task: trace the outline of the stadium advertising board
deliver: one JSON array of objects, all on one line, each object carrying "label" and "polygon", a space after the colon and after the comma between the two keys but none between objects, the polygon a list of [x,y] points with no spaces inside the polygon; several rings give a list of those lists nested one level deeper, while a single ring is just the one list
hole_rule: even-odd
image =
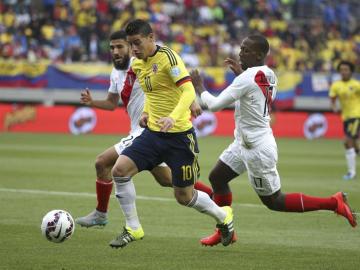
[{"label": "stadium advertising board", "polygon": [[[60,105],[51,107],[40,105],[18,105],[0,104],[0,119],[1,123],[0,132],[66,133],[79,134],[89,133],[98,134],[124,134],[128,133],[130,123],[125,110],[120,108],[113,112],[82,107]],[[343,138],[342,123],[339,115],[328,113],[321,113],[313,114],[302,112],[275,112],[272,116],[272,127],[276,137],[282,137],[305,138],[312,139],[321,137],[330,138]],[[216,113],[206,112],[193,122],[199,136],[215,135],[222,136],[233,136],[234,124],[234,117],[232,109]]]}]

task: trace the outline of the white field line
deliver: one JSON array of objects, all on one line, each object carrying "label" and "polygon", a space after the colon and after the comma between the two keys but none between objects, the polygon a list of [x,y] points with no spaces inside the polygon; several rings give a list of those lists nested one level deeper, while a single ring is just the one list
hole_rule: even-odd
[{"label": "white field line", "polygon": [[[85,197],[95,197],[97,196],[93,193],[81,192],[71,192],[53,191],[41,190],[21,189],[0,188],[0,192],[10,192],[14,193],[31,194],[39,195],[52,196],[73,196],[80,197],[78,196]],[[175,202],[175,198],[167,198],[163,197],[147,196],[137,195],[137,199],[139,200],[156,201],[171,202]],[[255,204],[233,203],[233,205],[238,206],[245,207],[264,208],[265,206],[259,204]],[[356,212],[355,215],[360,215],[360,212]],[[326,212],[328,211],[323,211]]]},{"label": "white field line", "polygon": [[[42,190],[22,189],[0,188],[0,192],[4,192],[5,193],[9,192],[13,193],[32,194],[38,195],[53,196],[64,196],[85,197],[96,197],[96,193],[78,192],[74,192],[52,191]],[[137,195],[137,200],[158,201],[171,202],[175,202],[175,198],[156,197],[154,196],[145,196]],[[248,207],[265,207],[259,204],[246,204],[234,203],[233,205]]]}]

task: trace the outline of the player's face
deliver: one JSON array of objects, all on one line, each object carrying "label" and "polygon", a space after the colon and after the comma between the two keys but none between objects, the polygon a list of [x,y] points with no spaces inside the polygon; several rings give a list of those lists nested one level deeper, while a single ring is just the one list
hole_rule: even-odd
[{"label": "player's face", "polygon": [[128,68],[130,57],[130,49],[129,45],[126,40],[122,39],[116,39],[110,41],[110,50],[114,66],[117,69],[123,70]]},{"label": "player's face", "polygon": [[152,33],[147,36],[144,36],[140,34],[129,36],[127,37],[127,41],[128,41],[131,47],[133,53],[138,59],[142,59],[144,60],[149,56],[153,54],[154,47],[156,47],[154,41],[154,37]]},{"label": "player's face", "polygon": [[239,56],[240,58],[240,64],[243,70],[247,70],[246,69],[251,67],[258,66],[259,64],[259,57],[258,53],[255,49],[254,42],[247,38],[245,39],[244,39],[241,45],[240,50]]},{"label": "player's face", "polygon": [[352,75],[352,73],[350,67],[347,65],[342,64],[339,68],[339,72],[342,78],[342,80],[346,81],[350,79]]}]

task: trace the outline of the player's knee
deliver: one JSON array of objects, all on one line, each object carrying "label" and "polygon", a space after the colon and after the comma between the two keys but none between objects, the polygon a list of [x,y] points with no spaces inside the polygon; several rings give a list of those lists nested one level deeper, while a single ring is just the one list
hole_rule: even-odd
[{"label": "player's knee", "polygon": [[175,192],[175,197],[178,203],[182,205],[186,206],[190,203],[192,199],[192,195],[185,192]]},{"label": "player's knee", "polygon": [[96,157],[95,164],[95,168],[98,173],[99,173],[103,172],[106,168],[106,163],[104,157],[101,155],[100,155]]},{"label": "player's knee", "polygon": [[171,174],[167,175],[168,174],[163,174],[165,175],[157,176],[156,177],[157,182],[161,185],[159,186],[166,187],[172,187],[172,179]]},{"label": "player's knee", "polygon": [[124,167],[120,166],[114,166],[111,171],[112,176],[115,177],[124,177],[128,176],[128,172]]},{"label": "player's knee", "polygon": [[276,203],[275,203],[272,201],[266,201],[268,202],[263,202],[263,203],[269,210],[278,211],[279,211],[278,207],[277,207]]}]

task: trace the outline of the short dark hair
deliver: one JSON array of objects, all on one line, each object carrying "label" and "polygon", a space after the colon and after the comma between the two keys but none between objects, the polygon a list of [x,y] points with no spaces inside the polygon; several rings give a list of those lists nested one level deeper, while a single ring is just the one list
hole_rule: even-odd
[{"label": "short dark hair", "polygon": [[143,20],[139,19],[135,19],[135,20],[128,22],[130,23],[126,26],[125,31],[127,35],[136,35],[140,34],[143,36],[147,36],[151,33],[153,33],[153,31],[149,23]]},{"label": "short dark hair", "polygon": [[270,47],[268,42],[266,38],[262,35],[258,34],[252,34],[254,35],[249,35],[247,38],[255,42],[259,50],[266,55],[268,54],[269,50]]},{"label": "short dark hair", "polygon": [[123,30],[119,30],[117,31],[116,31],[112,33],[111,33],[110,37],[110,41],[112,40],[121,39],[126,40],[126,32]]},{"label": "short dark hair", "polygon": [[352,73],[355,71],[355,65],[353,63],[348,61],[343,60],[341,61],[340,62],[337,67],[337,71],[339,71],[342,64],[343,65],[347,65],[350,69]]}]

